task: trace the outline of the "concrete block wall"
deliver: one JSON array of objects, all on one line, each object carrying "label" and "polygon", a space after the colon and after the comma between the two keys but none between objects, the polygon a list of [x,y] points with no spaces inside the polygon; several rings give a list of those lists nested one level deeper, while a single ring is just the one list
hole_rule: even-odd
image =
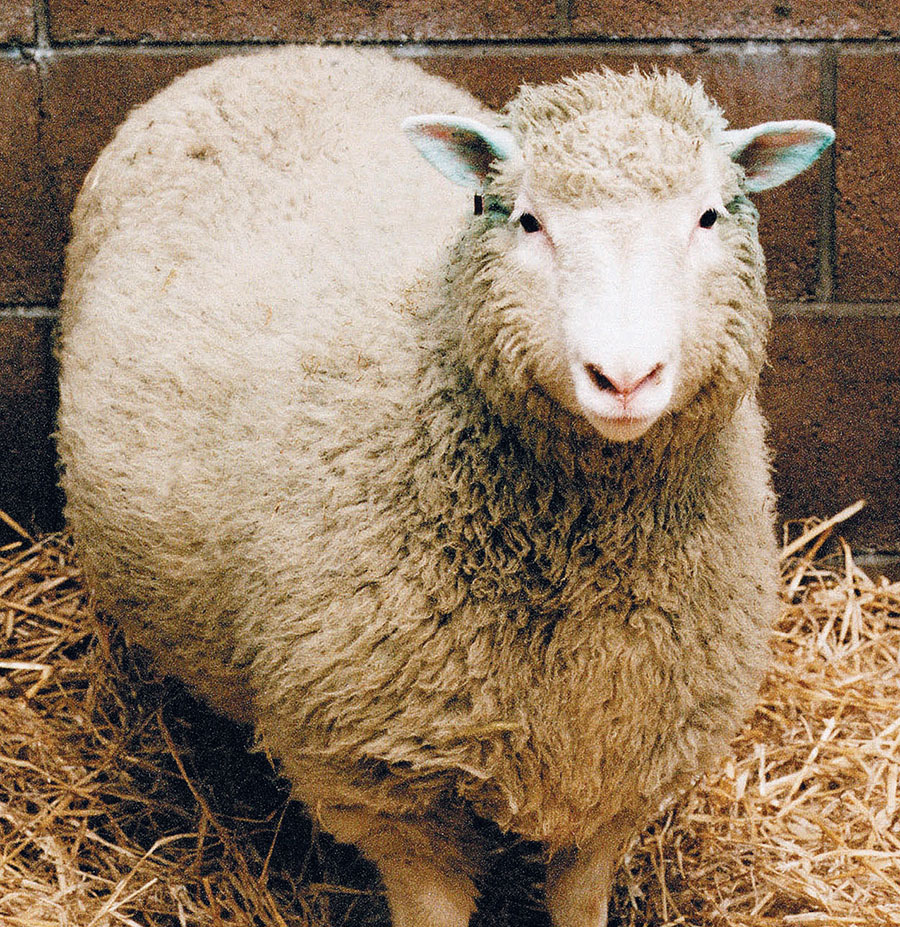
[{"label": "concrete block wall", "polygon": [[893,0],[727,0],[710,5],[677,0],[394,0],[143,0],[0,0],[0,507],[28,526],[51,527],[59,523],[51,441],[55,396],[50,346],[59,292],[69,209],[90,164],[129,110],[189,68],[261,43],[336,41],[391,44],[432,70],[462,84],[491,104],[500,106],[523,80],[543,81],[593,66],[671,66],[703,81],[737,127],[770,118],[820,118],[837,126],[838,143],[819,166],[789,185],[757,196],[776,321],[763,391],[776,451],[776,480],[784,516],[828,515],[861,497],[870,504],[845,530],[858,548],[900,556],[900,215],[896,194],[900,164],[900,6]]}]

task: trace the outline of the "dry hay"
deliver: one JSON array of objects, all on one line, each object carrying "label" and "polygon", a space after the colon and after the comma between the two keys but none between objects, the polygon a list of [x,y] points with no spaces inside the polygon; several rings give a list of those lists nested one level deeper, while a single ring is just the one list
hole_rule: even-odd
[{"label": "dry hay", "polygon": [[[247,732],[218,720],[169,682],[158,681],[135,654],[92,620],[70,542],[60,535],[35,541],[23,539],[0,550],[0,924],[6,927],[82,927],[208,925],[319,927],[329,924],[384,925],[386,912],[374,872],[352,853],[316,833],[261,755],[246,752]],[[900,584],[872,580],[857,567],[847,545],[838,540],[836,566],[815,560],[837,520],[801,525],[799,539],[785,546],[783,613],[773,642],[774,662],[755,713],[733,744],[733,753],[660,816],[631,849],[618,886],[612,921],[622,927],[812,925],[900,926],[900,816],[898,810],[900,719]],[[527,847],[515,847],[495,869],[482,922],[543,924],[535,890],[524,891],[512,905],[496,900],[535,875]]]}]

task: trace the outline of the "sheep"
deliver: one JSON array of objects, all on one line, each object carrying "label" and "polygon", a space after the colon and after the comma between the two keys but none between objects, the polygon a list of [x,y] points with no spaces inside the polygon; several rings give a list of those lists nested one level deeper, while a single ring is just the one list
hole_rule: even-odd
[{"label": "sheep", "polygon": [[[702,89],[675,74],[601,71],[522,89],[498,116],[461,90],[379,49],[285,48],[199,68],[132,113],[89,173],[73,214],[57,351],[60,369],[58,441],[67,514],[99,611],[219,712],[253,726],[258,747],[273,756],[310,812],[337,840],[352,843],[380,869],[394,927],[465,927],[475,907],[493,825],[543,845],[546,859],[546,904],[555,927],[602,927],[616,867],[628,842],[658,808],[721,753],[755,699],[778,601],[770,462],[755,393],[770,320],[755,210],[746,195],[786,181],[815,161],[834,136],[825,124],[796,120],[733,130]],[[433,166],[454,183],[434,182]]]}]

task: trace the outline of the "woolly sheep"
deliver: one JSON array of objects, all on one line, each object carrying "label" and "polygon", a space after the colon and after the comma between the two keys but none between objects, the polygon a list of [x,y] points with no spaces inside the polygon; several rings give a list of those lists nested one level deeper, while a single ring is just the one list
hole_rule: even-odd
[{"label": "woolly sheep", "polygon": [[[338,840],[352,842],[381,869],[394,927],[464,927],[473,911],[486,848],[481,818],[545,846],[548,906],[555,927],[603,926],[615,866],[630,836],[727,744],[754,696],[766,663],[767,633],[776,610],[776,552],[764,425],[754,397],[769,321],[754,211],[745,194],[785,181],[812,163],[834,134],[818,122],[771,123],[734,132],[701,89],[675,74],[593,73],[521,91],[498,118],[457,88],[376,50],[304,48],[227,59],[191,73],[132,114],[92,169],[74,211],[58,351],[62,379],[58,435],[69,518],[99,609],[220,712],[254,725],[259,745],[277,758],[297,796]],[[480,210],[454,186],[436,180],[426,160],[479,197]]]}]

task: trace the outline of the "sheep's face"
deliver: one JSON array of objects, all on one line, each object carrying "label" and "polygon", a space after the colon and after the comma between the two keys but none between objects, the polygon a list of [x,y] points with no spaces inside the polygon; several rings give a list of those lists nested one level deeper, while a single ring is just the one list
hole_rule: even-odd
[{"label": "sheep's face", "polygon": [[472,296],[463,340],[477,378],[486,386],[501,377],[504,390],[521,395],[535,386],[592,425],[605,438],[616,441],[636,440],[665,415],[684,410],[712,384],[728,384],[730,396],[750,389],[762,363],[768,316],[763,290],[763,262],[756,238],[756,213],[742,194],[783,182],[813,161],[834,135],[818,123],[772,123],[740,132],[727,132],[720,113],[701,92],[677,76],[605,75],[586,75],[546,88],[525,88],[507,110],[509,129],[488,128],[456,117],[421,117],[406,126],[422,154],[454,181],[483,193],[484,216],[472,224],[466,244]]},{"label": "sheep's face", "polygon": [[532,329],[527,341],[544,347],[531,355],[530,373],[552,397],[590,422],[605,438],[630,441],[644,433],[662,416],[686,404],[708,372],[698,376],[691,335],[702,328],[705,338],[723,339],[727,333],[710,331],[717,323],[715,278],[729,275],[730,256],[723,241],[722,226],[731,220],[716,183],[706,182],[682,195],[661,198],[650,196],[583,206],[540,197],[525,186],[516,198],[505,227],[494,229],[498,279],[524,283],[529,300],[515,326]]}]

